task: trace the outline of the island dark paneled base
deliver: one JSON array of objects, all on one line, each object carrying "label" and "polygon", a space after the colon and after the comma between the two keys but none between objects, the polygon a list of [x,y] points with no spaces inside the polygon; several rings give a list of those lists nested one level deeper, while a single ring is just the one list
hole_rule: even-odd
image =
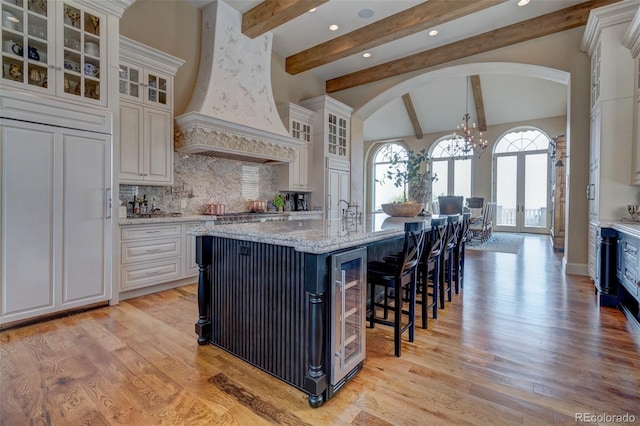
[{"label": "island dark paneled base", "polygon": [[334,356],[330,343],[332,323],[336,315],[332,311],[330,281],[331,256],[352,250],[352,248],[323,254],[302,253],[290,247],[211,236],[196,236],[197,261],[200,267],[198,290],[199,318],[195,326],[199,344],[211,343],[297,388],[309,394],[309,405],[319,407],[362,368],[361,361],[334,383],[330,383],[331,360]]}]

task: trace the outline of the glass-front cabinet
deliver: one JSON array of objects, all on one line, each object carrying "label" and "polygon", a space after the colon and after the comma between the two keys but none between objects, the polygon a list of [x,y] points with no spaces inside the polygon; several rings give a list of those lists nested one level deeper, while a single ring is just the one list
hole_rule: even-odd
[{"label": "glass-front cabinet", "polygon": [[171,97],[171,84],[172,76],[159,73],[129,63],[121,60],[119,67],[119,92],[121,99],[127,99],[149,105],[165,108],[170,108],[172,104]]},{"label": "glass-front cabinet", "polygon": [[39,0],[0,0],[2,11],[2,83],[8,85],[71,99],[86,101],[106,105],[105,83],[107,72],[101,72],[101,68],[106,67],[106,15],[89,10],[69,1]]},{"label": "glass-front cabinet", "polygon": [[365,359],[365,325],[366,303],[366,271],[367,255],[366,248],[359,248],[341,253],[332,256],[332,293],[333,321],[331,335],[331,346],[333,353],[331,371],[331,383],[336,389],[341,385],[341,381]]}]

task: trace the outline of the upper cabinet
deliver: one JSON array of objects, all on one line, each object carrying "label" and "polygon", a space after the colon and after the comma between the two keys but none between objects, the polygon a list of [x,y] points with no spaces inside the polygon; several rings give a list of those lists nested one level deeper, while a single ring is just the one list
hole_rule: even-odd
[{"label": "upper cabinet", "polygon": [[108,71],[109,20],[107,14],[100,10],[108,6],[109,2],[87,2],[40,0],[1,0],[0,5],[2,12],[2,81],[3,85],[50,95],[80,102],[103,106],[107,105],[107,92],[106,87]]},{"label": "upper cabinet", "polygon": [[309,168],[311,153],[314,112],[307,109],[291,103],[278,105],[278,111],[282,119],[285,126],[290,133],[292,137],[300,141],[300,145],[295,147],[296,154],[296,158],[294,162],[279,166],[279,183],[278,188],[282,191],[299,191],[306,192],[311,191],[310,176],[310,172]]},{"label": "upper cabinet", "polygon": [[302,106],[316,112],[316,127],[315,132],[322,135],[323,147],[325,156],[349,160],[350,156],[350,119],[353,109],[350,107],[328,96],[321,96],[310,99],[301,102]]},{"label": "upper cabinet", "polygon": [[120,37],[120,53],[118,90],[120,97],[120,155],[119,178],[121,184],[172,185],[173,178],[173,79],[177,70],[185,61],[124,37]]}]

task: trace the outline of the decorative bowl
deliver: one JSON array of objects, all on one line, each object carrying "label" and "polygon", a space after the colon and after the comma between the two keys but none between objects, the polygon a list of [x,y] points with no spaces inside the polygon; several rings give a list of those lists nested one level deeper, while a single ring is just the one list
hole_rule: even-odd
[{"label": "decorative bowl", "polygon": [[411,217],[417,216],[421,212],[423,208],[423,203],[417,203],[407,202],[405,203],[390,203],[381,205],[383,211],[390,216]]}]

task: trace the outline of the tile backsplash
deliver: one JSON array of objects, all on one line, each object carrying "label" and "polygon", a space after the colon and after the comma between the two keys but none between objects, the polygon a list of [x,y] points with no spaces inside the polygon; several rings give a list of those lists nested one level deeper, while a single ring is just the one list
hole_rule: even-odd
[{"label": "tile backsplash", "polygon": [[225,204],[227,213],[247,211],[247,201],[256,199],[271,200],[277,192],[277,170],[275,166],[209,157],[200,155],[187,155],[175,152],[174,157],[174,186],[119,185],[119,199],[129,201],[135,196],[142,197],[145,193],[150,206],[154,202],[156,207],[165,212],[180,212],[184,214],[191,214],[202,213],[206,204],[211,203]]}]

